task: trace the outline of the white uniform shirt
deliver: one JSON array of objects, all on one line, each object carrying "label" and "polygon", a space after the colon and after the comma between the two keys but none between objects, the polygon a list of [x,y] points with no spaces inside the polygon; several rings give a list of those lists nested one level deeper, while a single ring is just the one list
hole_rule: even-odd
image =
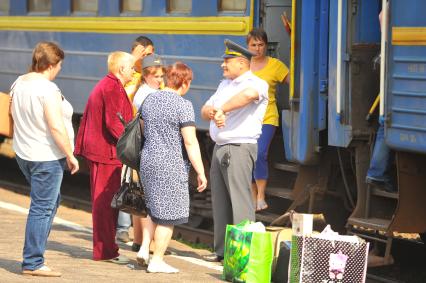
[{"label": "white uniform shirt", "polygon": [[[62,96],[60,91],[56,84],[43,77],[25,80],[20,77],[16,81],[14,85],[13,91],[12,114],[14,122],[14,126],[13,147],[17,155],[21,158],[28,161],[48,161],[57,160],[65,157],[65,155],[58,147],[48,127],[44,112],[45,101],[51,99],[55,96]],[[62,101],[61,105],[62,109],[63,121],[70,140],[71,146],[74,147],[74,134],[72,122],[73,107],[66,99],[62,97]]]},{"label": "white uniform shirt", "polygon": [[253,88],[259,93],[259,99],[241,108],[232,111],[227,114],[224,128],[219,129],[213,121],[210,121],[210,133],[211,137],[218,145],[222,145],[232,143],[256,143],[261,133],[263,119],[266,109],[268,101],[268,84],[263,80],[254,75],[250,70],[233,80],[226,79],[221,82],[216,92],[206,103],[207,105],[219,108],[233,96],[248,88]]}]

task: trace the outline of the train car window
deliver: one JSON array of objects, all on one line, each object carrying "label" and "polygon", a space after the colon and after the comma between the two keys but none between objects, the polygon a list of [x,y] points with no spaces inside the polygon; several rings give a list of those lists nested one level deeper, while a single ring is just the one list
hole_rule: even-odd
[{"label": "train car window", "polygon": [[121,3],[121,13],[138,13],[142,12],[143,6],[143,1],[141,0],[122,0]]},{"label": "train car window", "polygon": [[0,14],[8,14],[9,12],[9,0],[0,0]]},{"label": "train car window", "polygon": [[167,7],[167,11],[170,13],[190,13],[192,9],[192,0],[168,0]]},{"label": "train car window", "polygon": [[222,12],[244,12],[246,9],[247,0],[220,0],[219,9]]},{"label": "train car window", "polygon": [[98,0],[73,0],[72,3],[72,11],[75,12],[81,12],[86,13],[84,12],[93,13],[97,13],[98,9]]},{"label": "train car window", "polygon": [[51,8],[51,0],[29,0],[28,3],[28,12],[43,12],[50,12]]}]

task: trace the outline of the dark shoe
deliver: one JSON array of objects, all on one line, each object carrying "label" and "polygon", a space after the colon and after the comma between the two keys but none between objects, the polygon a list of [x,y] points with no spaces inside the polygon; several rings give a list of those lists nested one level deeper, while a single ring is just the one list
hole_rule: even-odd
[{"label": "dark shoe", "polygon": [[123,255],[120,255],[116,257],[111,259],[101,260],[101,261],[114,263],[117,264],[126,264],[130,262],[129,258],[127,258],[127,257]]},{"label": "dark shoe", "polygon": [[140,250],[141,244],[133,243],[131,249],[132,251],[137,252]]},{"label": "dark shoe", "polygon": [[130,242],[131,240],[129,236],[129,233],[126,231],[116,232],[116,237],[117,241],[119,241],[125,243]]},{"label": "dark shoe", "polygon": [[225,257],[214,254],[211,254],[209,255],[205,255],[201,257],[206,261],[211,262],[222,262],[224,258]]},{"label": "dark shoe", "polygon": [[45,265],[44,264],[41,268],[34,270],[23,270],[22,273],[24,275],[36,276],[47,277],[61,277],[62,274],[59,272],[54,271]]},{"label": "dark shoe", "polygon": [[379,188],[383,188],[385,183],[382,181],[378,181],[373,179],[367,178],[366,177],[366,182],[367,184],[372,186],[375,187]]},{"label": "dark shoe", "polygon": [[366,178],[366,183],[370,185],[375,187],[380,190],[383,190],[390,193],[396,193],[397,191],[397,190],[392,184],[381,181],[376,180],[368,178]]}]

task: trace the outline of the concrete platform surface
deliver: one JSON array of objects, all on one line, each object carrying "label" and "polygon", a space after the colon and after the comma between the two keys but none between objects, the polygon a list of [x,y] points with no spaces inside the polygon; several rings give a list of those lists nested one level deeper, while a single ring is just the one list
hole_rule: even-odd
[{"label": "concrete platform surface", "polygon": [[92,260],[92,232],[91,213],[62,206],[58,210],[48,242],[45,257],[47,264],[53,269],[62,273],[62,278],[46,278],[21,275],[22,252],[26,219],[30,201],[28,196],[16,193],[7,188],[0,188],[0,282],[105,282],[220,282],[222,266],[201,260],[201,255],[211,253],[206,250],[195,249],[176,241],[172,241],[169,247],[172,254],[165,257],[165,261],[181,271],[177,274],[157,274],[147,273],[145,268],[138,266],[135,259],[136,253],[131,251],[130,246],[120,243],[120,253],[125,255],[131,259],[130,265],[120,265]]}]

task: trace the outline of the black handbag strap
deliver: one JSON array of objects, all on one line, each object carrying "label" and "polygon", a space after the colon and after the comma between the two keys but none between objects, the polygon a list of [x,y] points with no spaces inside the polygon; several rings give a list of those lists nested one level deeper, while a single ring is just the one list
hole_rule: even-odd
[{"label": "black handbag strap", "polygon": [[123,125],[125,128],[126,124],[126,123],[120,112],[117,112],[117,115],[120,121]]},{"label": "black handbag strap", "polygon": [[[150,93],[146,96],[138,110],[138,111],[135,115],[135,117],[139,116],[140,119],[142,119],[141,110],[143,105],[148,97],[153,93],[155,93],[153,92],[151,93]],[[124,126],[126,126],[126,123],[121,113],[119,112],[116,113],[116,114],[123,125]]]},{"label": "black handbag strap", "polygon": [[142,111],[142,108],[146,100],[150,95],[154,93],[155,92],[152,92],[148,94],[142,102],[140,107],[139,108],[137,114],[139,114],[141,119],[142,119],[141,115]]}]

